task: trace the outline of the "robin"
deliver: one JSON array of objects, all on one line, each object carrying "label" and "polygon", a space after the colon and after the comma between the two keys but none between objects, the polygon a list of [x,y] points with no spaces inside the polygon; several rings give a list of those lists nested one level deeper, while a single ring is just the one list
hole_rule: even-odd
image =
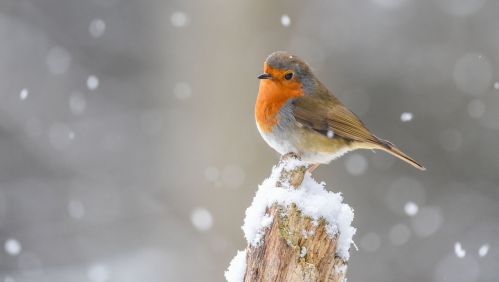
[{"label": "robin", "polygon": [[282,155],[292,152],[312,165],[307,169],[311,172],[321,164],[326,164],[350,151],[358,149],[379,149],[389,153],[403,160],[421,170],[425,170],[425,168],[390,142],[377,137],[368,130],[360,119],[334,96],[315,76],[308,65],[302,60],[296,56],[283,51],[277,51],[268,56],[264,64],[264,73],[258,76],[260,80],[259,91],[255,107],[255,114],[258,130],[265,141],[274,149]]}]

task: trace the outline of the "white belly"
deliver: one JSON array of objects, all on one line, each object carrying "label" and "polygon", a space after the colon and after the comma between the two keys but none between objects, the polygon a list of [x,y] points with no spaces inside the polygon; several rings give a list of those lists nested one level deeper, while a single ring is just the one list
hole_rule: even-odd
[{"label": "white belly", "polygon": [[342,156],[351,150],[350,148],[345,148],[340,150],[333,153],[319,152],[306,152],[301,155],[302,160],[307,162],[314,163],[327,164],[331,162],[333,160]]},{"label": "white belly", "polygon": [[257,124],[258,129],[262,137],[266,142],[266,143],[280,154],[283,155],[292,152],[300,156],[303,161],[315,164],[328,164],[333,160],[340,157],[351,150],[351,148],[346,147],[333,153],[329,152],[317,152],[303,151],[297,148],[294,144],[293,140],[287,136],[279,136],[272,132],[263,132]]},{"label": "white belly", "polygon": [[300,154],[299,150],[292,144],[288,138],[284,136],[280,138],[276,136],[277,135],[271,132],[266,132],[262,131],[258,124],[257,125],[258,129],[262,137],[266,142],[266,143],[280,154],[283,155],[290,152],[293,152],[297,154]]}]

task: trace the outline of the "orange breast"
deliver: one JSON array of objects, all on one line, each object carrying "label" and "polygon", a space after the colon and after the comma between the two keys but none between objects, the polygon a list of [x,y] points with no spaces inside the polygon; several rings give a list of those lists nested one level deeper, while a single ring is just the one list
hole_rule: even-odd
[{"label": "orange breast", "polygon": [[261,130],[265,132],[270,132],[272,128],[278,121],[278,114],[282,106],[291,98],[304,95],[300,83],[295,81],[284,81],[276,79],[282,75],[283,75],[284,71],[276,70],[274,70],[267,67],[264,69],[275,77],[274,79],[264,79],[260,81],[259,91],[255,107],[255,118]]}]

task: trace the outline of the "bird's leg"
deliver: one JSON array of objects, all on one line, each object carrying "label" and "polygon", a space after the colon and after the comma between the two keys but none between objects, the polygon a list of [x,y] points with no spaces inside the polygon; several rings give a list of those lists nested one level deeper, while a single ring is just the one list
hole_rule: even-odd
[{"label": "bird's leg", "polygon": [[315,164],[310,165],[307,169],[307,172],[311,173],[316,169],[318,168],[320,164],[317,163]]}]

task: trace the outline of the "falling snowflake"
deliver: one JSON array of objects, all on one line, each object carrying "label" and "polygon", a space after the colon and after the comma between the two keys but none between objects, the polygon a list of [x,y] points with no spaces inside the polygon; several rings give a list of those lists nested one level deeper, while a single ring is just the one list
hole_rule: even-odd
[{"label": "falling snowflake", "polygon": [[411,201],[410,201],[405,204],[404,209],[405,213],[410,216],[415,216],[417,213],[419,209],[418,205],[415,203]]},{"label": "falling snowflake", "polygon": [[413,114],[409,112],[405,112],[401,114],[400,119],[403,122],[408,122],[412,120],[413,118]]},{"label": "falling snowflake", "polygon": [[461,243],[460,242],[456,242],[454,246],[454,251],[457,257],[462,258],[464,258],[466,254],[466,252],[462,247]]},{"label": "falling snowflake", "polygon": [[25,88],[23,88],[20,92],[19,96],[21,100],[25,100],[28,97],[29,93],[27,89]]},{"label": "falling snowflake", "polygon": [[87,88],[90,90],[95,90],[97,89],[99,85],[99,81],[98,77],[94,75],[90,75],[87,79],[86,85],[87,83]]},{"label": "falling snowflake", "polygon": [[285,14],[281,16],[281,24],[285,27],[286,27],[290,26],[291,22],[291,20],[289,16]]},{"label": "falling snowflake", "polygon": [[489,245],[487,244],[482,245],[479,249],[478,252],[478,253],[480,257],[483,257],[487,255],[489,250]]},{"label": "falling snowflake", "polygon": [[203,231],[209,230],[212,227],[213,223],[213,218],[211,214],[207,209],[199,207],[200,208],[195,208],[191,213],[191,221],[192,223],[198,230]]},{"label": "falling snowflake", "polygon": [[7,253],[12,256],[16,256],[17,255],[21,252],[22,248],[20,242],[17,240],[12,238],[5,241],[4,248]]}]

